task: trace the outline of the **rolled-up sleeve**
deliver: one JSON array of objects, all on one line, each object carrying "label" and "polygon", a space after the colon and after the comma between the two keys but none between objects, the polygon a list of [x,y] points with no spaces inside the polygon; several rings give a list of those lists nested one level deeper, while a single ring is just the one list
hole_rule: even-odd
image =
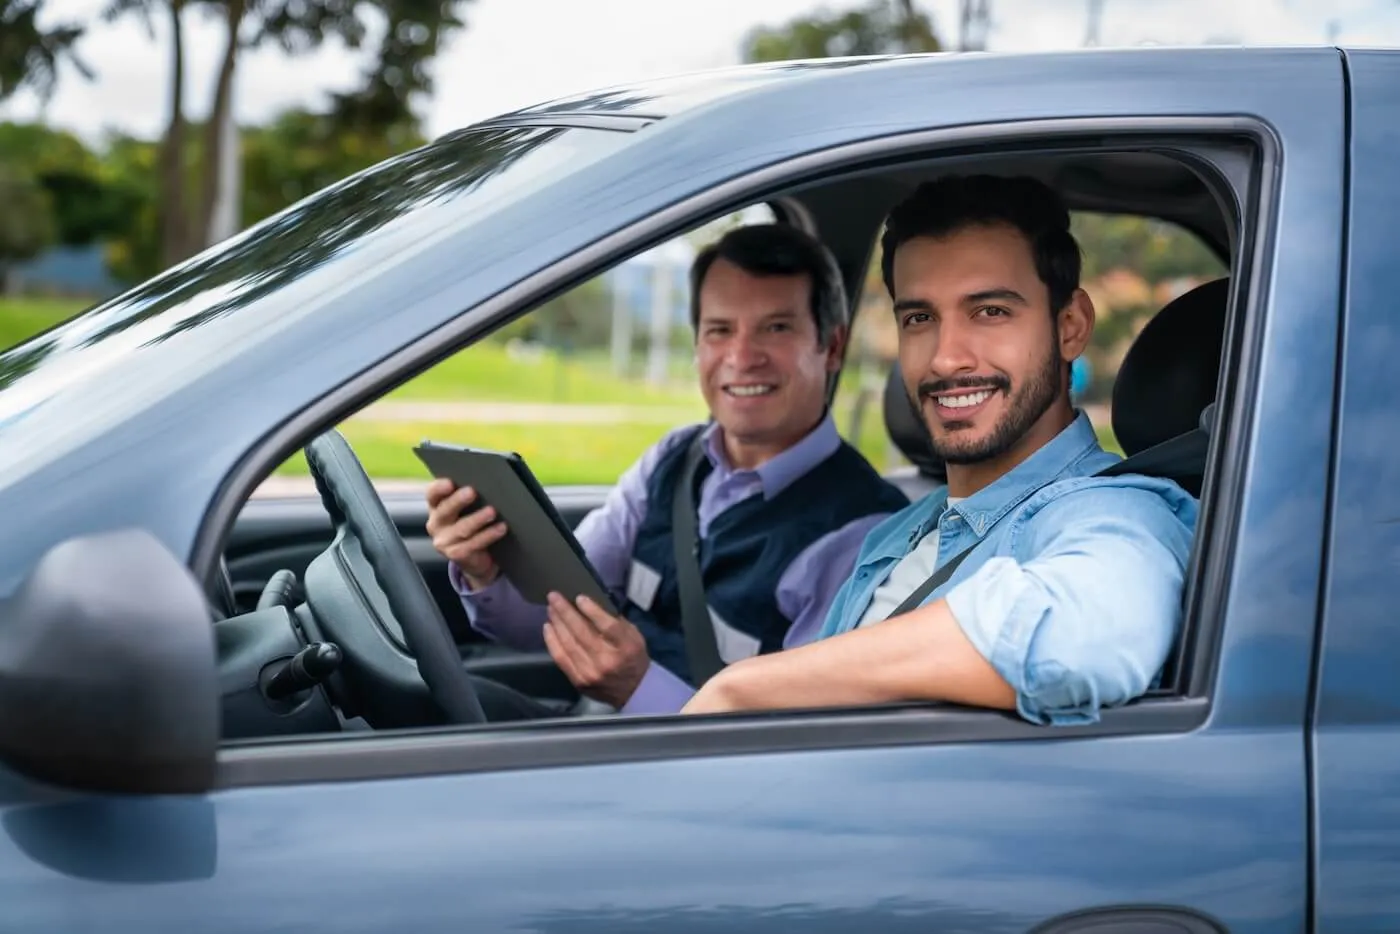
[{"label": "rolled-up sleeve", "polygon": [[1066,495],[1046,505],[1020,533],[1025,561],[1012,556],[994,556],[946,594],[947,605],[968,639],[1015,691],[1019,713],[1029,721],[1047,725],[1096,722],[1101,708],[1122,704],[1143,694],[1165,662],[1180,625],[1185,576],[1193,525],[1180,518],[1165,498],[1147,489],[1095,488]]}]

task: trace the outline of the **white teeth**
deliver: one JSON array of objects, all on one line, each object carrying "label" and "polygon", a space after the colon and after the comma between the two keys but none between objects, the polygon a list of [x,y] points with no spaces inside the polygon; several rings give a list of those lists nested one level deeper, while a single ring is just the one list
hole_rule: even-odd
[{"label": "white teeth", "polygon": [[975,406],[983,402],[993,394],[990,389],[973,393],[955,396],[944,396],[938,397],[938,403],[942,406],[949,408],[959,408]]},{"label": "white teeth", "polygon": [[756,396],[767,394],[773,391],[774,387],[767,385],[750,385],[746,386],[731,386],[726,388],[730,394],[747,397]]}]

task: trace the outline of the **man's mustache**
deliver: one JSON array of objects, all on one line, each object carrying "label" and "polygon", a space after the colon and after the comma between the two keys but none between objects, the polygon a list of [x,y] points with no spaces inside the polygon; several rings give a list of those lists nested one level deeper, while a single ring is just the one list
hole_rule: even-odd
[{"label": "man's mustache", "polygon": [[960,390],[970,391],[993,390],[1009,391],[1010,385],[1009,379],[1003,376],[969,376],[937,380],[920,381],[916,389],[916,398],[921,399]]}]

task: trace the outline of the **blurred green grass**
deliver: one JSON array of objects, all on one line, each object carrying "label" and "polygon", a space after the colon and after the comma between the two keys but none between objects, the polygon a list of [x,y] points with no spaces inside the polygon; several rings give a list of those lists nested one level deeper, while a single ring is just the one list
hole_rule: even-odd
[{"label": "blurred green grass", "polygon": [[[518,453],[526,460],[542,485],[614,484],[622,472],[669,429],[654,423],[625,423],[610,425],[552,423],[478,423],[427,421],[395,422],[353,418],[338,426],[371,476],[377,479],[428,480],[427,470],[412,452],[413,446],[426,439]],[[897,460],[889,446],[878,411],[871,411],[862,422],[858,447],[878,470],[893,466]],[[281,476],[304,476],[308,471],[303,455],[296,454],[275,471]],[[838,408],[838,427],[849,425],[848,412]]]},{"label": "blurred green grass", "polygon": [[610,372],[604,357],[565,357],[548,351],[533,356],[512,352],[501,344],[481,342],[447,359],[390,393],[386,398],[393,401],[438,401],[460,399],[494,402],[651,405],[677,407],[704,405],[697,387],[691,385],[652,386],[644,381],[620,378]]},{"label": "blurred green grass", "polygon": [[0,351],[6,350],[58,324],[89,306],[85,302],[63,299],[16,298],[12,299],[0,299]]}]

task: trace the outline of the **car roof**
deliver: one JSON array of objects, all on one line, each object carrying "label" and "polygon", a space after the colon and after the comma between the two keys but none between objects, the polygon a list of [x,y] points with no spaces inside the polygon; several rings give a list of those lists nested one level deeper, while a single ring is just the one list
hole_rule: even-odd
[{"label": "car roof", "polygon": [[812,76],[875,67],[892,63],[949,56],[954,53],[927,53],[914,55],[885,55],[748,64],[661,76],[628,84],[609,86],[546,101],[492,117],[487,122],[509,121],[519,118],[546,116],[557,118],[571,116],[619,116],[651,121],[667,118],[715,101]]},{"label": "car roof", "polygon": [[482,123],[512,122],[546,117],[568,123],[567,118],[612,117],[651,122],[676,117],[707,105],[742,96],[757,95],[822,94],[829,88],[878,71],[894,69],[949,70],[949,76],[969,66],[990,71],[1013,64],[1018,74],[1026,75],[1043,70],[1051,72],[1072,62],[1090,61],[1106,80],[1111,80],[1115,71],[1147,60],[1167,69],[1178,64],[1199,64],[1203,55],[1222,60],[1245,58],[1263,59],[1304,49],[1335,48],[1331,46],[1304,46],[1287,47],[1214,45],[1210,46],[1154,46],[1043,51],[910,53],[751,63],[672,74],[595,89],[542,102],[487,118]]}]

